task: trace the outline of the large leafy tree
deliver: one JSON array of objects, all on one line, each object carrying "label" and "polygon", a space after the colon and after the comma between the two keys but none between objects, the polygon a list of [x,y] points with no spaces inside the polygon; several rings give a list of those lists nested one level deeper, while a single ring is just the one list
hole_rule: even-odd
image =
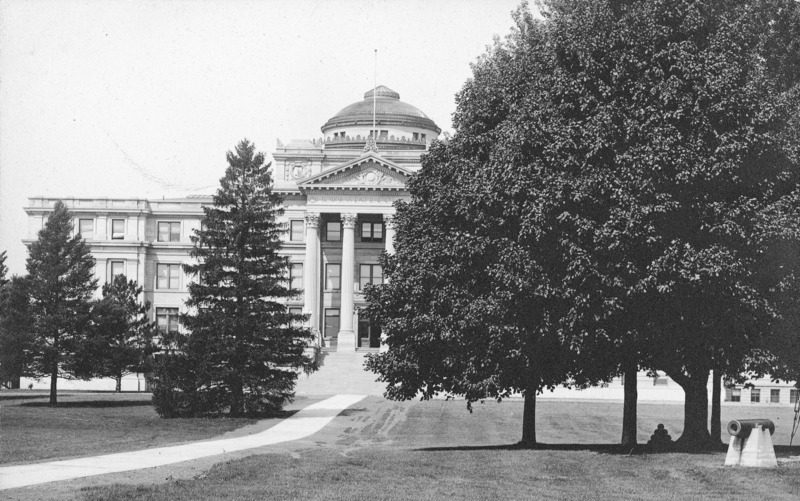
[{"label": "large leafy tree", "polygon": [[[441,336],[458,339],[464,345],[458,356],[492,374],[503,371],[484,357],[487,346],[502,346],[489,334],[478,332],[480,350],[458,324],[436,326],[442,315],[429,306],[417,310],[433,327],[395,325],[410,309],[392,289],[401,287],[414,266],[427,268],[425,250],[439,257],[464,249],[485,258],[439,281],[423,282],[408,303],[415,306],[425,289],[450,285],[473,292],[472,279],[489,294],[499,329],[516,324],[531,332],[551,332],[541,350],[572,365],[558,373],[592,380],[615,365],[630,374],[640,367],[665,371],[686,391],[685,424],[680,443],[689,448],[710,446],[706,384],[711,369],[733,376],[760,364],[765,338],[783,321],[777,304],[790,296],[797,260],[779,251],[797,243],[798,183],[797,142],[789,122],[797,108],[796,26],[798,4],[792,1],[736,2],[721,0],[595,1],[545,1],[544,21],[534,21],[524,5],[515,15],[517,28],[473,65],[473,75],[458,96],[455,136],[432,153],[412,188],[411,209],[399,208],[398,255],[387,263],[389,285],[372,297],[388,335],[390,352],[372,360],[373,367],[398,387],[411,380],[438,327]],[[423,235],[432,242],[421,248],[401,239],[402,233]],[[503,347],[514,357],[532,345],[519,339]],[[430,209],[428,216],[405,220],[405,213]],[[463,234],[480,243],[447,244]],[[437,370],[450,367],[446,359],[433,361]],[[439,380],[459,376],[429,371]],[[508,322],[515,307],[522,322]]]},{"label": "large leafy tree", "polygon": [[[192,238],[194,245],[191,254],[197,263],[185,266],[185,271],[197,279],[189,286],[190,296],[186,303],[192,312],[181,316],[181,321],[190,333],[177,339],[176,365],[185,369],[184,374],[171,378],[179,386],[193,386],[190,392],[200,411],[228,409],[233,417],[277,409],[292,398],[294,385],[299,370],[310,371],[315,369],[315,360],[305,352],[313,333],[301,326],[305,316],[291,313],[285,305],[285,299],[300,293],[287,285],[288,259],[280,254],[282,229],[275,218],[281,214],[281,197],[272,191],[272,177],[263,153],[257,153],[253,144],[243,139],[227,157],[229,165],[214,198],[214,206],[204,207],[203,227]],[[167,359],[163,368],[169,368]]]},{"label": "large leafy tree", "polygon": [[94,377],[111,377],[116,379],[116,392],[121,391],[121,382],[124,375],[138,372],[145,372],[150,366],[151,355],[158,349],[152,341],[156,333],[155,327],[148,317],[150,306],[149,301],[141,302],[142,288],[134,280],[129,280],[123,275],[116,275],[111,282],[104,284],[102,288],[102,297],[93,302],[91,324],[87,336],[80,344],[77,356],[76,369],[82,375]]},{"label": "large leafy tree", "polygon": [[43,228],[39,231],[37,240],[31,243],[27,263],[28,279],[27,290],[29,296],[34,344],[30,372],[35,377],[50,376],[50,405],[57,405],[57,380],[59,376],[75,377],[74,359],[78,343],[85,337],[90,316],[91,297],[96,287],[97,281],[93,276],[95,261],[88,246],[81,236],[73,232],[72,215],[61,201],[57,201]]}]

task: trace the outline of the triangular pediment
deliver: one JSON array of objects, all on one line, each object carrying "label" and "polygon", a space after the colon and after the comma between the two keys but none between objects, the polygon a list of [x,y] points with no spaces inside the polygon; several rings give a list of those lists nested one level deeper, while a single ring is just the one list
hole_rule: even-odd
[{"label": "triangular pediment", "polygon": [[407,181],[412,172],[371,152],[359,157],[359,158],[328,169],[316,175],[299,182],[298,186],[302,189],[330,189],[334,188],[400,190],[404,190]]}]

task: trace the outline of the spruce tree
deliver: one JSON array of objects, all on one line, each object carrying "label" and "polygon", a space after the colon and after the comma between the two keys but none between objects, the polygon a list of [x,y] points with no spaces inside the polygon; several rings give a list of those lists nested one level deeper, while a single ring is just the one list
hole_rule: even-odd
[{"label": "spruce tree", "polygon": [[74,359],[76,347],[85,335],[90,314],[91,297],[98,282],[93,276],[95,261],[90,252],[89,247],[79,234],[74,234],[73,229],[72,215],[61,201],[57,201],[43,228],[39,231],[37,240],[30,245],[27,263],[29,296],[31,309],[34,350],[31,371],[34,377],[51,376],[50,405],[57,405],[57,380],[59,376],[74,377]]},{"label": "spruce tree", "polygon": [[142,287],[132,280],[128,280],[124,275],[116,275],[112,281],[102,286],[102,297],[93,303],[90,334],[81,345],[79,352],[79,374],[91,377],[112,377],[116,379],[116,392],[121,391],[121,380],[124,375],[136,372],[146,372],[151,355],[157,350],[152,341],[156,333],[154,325],[148,318],[149,301],[141,302]]},{"label": "spruce tree", "polygon": [[[185,272],[196,278],[189,288],[190,296],[186,303],[191,312],[181,316],[181,322],[189,332],[176,340],[179,354],[173,356],[173,371],[169,358],[158,369],[154,400],[161,415],[177,415],[159,404],[174,401],[164,397],[192,394],[195,404],[187,413],[195,414],[228,409],[231,416],[251,415],[278,409],[293,397],[294,384],[299,370],[312,371],[316,363],[305,351],[312,336],[310,330],[301,326],[304,316],[290,313],[283,300],[300,293],[287,285],[288,259],[280,255],[282,229],[275,218],[282,213],[280,196],[272,191],[272,178],[263,153],[257,153],[253,144],[243,139],[227,157],[229,166],[210,207],[204,207],[203,227],[192,238],[194,245],[191,254],[197,264],[184,266]],[[195,388],[175,390],[167,387],[169,381],[187,381],[187,374],[173,374],[183,368],[190,372]]]}]

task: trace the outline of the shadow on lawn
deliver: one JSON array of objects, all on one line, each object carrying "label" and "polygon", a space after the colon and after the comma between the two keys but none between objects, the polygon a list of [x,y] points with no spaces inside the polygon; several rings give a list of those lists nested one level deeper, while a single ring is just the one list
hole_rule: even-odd
[{"label": "shadow on lawn", "polygon": [[[80,401],[60,402],[54,407],[63,408],[103,408],[126,407],[153,406],[151,400],[139,400],[135,401],[129,400],[116,401],[110,400],[92,400],[90,401]],[[50,407],[49,402],[25,402],[18,405],[22,407]]]},{"label": "shadow on lawn", "polygon": [[[480,446],[429,447],[414,449],[421,452],[462,451],[521,451],[528,450],[551,451],[575,451],[594,452],[602,454],[619,455],[661,454],[669,452],[653,452],[650,446],[643,444],[632,446],[624,446],[617,444],[550,444],[540,443],[533,446],[516,443],[508,444]],[[728,449],[719,449],[710,451],[674,451],[692,454],[715,454]]]}]

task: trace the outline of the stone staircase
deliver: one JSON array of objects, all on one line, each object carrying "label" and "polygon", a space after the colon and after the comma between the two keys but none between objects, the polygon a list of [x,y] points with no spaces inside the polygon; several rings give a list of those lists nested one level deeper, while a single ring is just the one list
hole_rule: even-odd
[{"label": "stone staircase", "polygon": [[319,355],[319,370],[309,376],[302,374],[298,376],[295,392],[298,396],[343,394],[382,395],[385,389],[385,384],[376,382],[378,375],[364,370],[363,366],[366,353],[353,351],[342,352],[322,351]]}]

